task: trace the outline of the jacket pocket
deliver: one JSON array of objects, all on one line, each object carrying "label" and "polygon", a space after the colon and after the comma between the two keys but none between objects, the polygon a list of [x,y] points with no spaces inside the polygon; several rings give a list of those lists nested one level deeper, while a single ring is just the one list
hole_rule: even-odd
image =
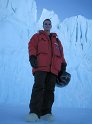
[{"label": "jacket pocket", "polygon": [[60,71],[61,69],[61,58],[57,56],[55,56],[53,60],[53,62],[55,70]]},{"label": "jacket pocket", "polygon": [[49,66],[49,60],[47,52],[46,54],[44,53],[42,53],[38,55],[37,58],[38,66],[40,67],[44,67]]},{"label": "jacket pocket", "polygon": [[40,54],[43,53],[41,54],[46,53],[44,54],[48,53],[48,42],[45,40],[41,39],[38,44],[38,54]]}]

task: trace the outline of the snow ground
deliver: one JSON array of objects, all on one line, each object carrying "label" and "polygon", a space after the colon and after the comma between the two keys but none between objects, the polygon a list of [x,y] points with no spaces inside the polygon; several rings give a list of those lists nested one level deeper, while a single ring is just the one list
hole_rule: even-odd
[{"label": "snow ground", "polygon": [[[37,122],[34,123],[38,124],[47,124],[51,123],[56,124],[92,124],[92,109],[72,108],[59,108],[53,107],[53,113],[55,117],[55,120],[52,122],[48,122],[44,120],[40,120]],[[27,124],[32,122],[26,122],[25,117],[29,110],[28,105],[0,105],[0,124]]]}]

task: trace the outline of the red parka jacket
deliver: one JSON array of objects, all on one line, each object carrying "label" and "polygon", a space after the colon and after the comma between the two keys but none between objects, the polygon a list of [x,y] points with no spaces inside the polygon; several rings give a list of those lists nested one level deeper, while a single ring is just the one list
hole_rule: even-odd
[{"label": "red parka jacket", "polygon": [[56,33],[51,33],[51,40],[45,31],[41,30],[39,32],[33,35],[29,42],[28,47],[29,52],[29,56],[34,55],[38,58],[37,59],[38,68],[33,68],[32,70],[33,74],[35,71],[40,71],[38,70],[42,71],[51,72],[56,75],[58,75],[58,73],[61,69],[62,65],[62,63],[66,63],[65,59],[64,58],[63,49],[62,45],[60,41],[56,39],[57,35]]}]

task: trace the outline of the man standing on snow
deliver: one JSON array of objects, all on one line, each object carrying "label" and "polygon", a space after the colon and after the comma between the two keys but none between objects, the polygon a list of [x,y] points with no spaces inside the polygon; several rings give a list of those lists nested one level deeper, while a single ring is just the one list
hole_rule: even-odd
[{"label": "man standing on snow", "polygon": [[34,84],[32,90],[31,98],[29,106],[30,110],[29,115],[28,113],[27,120],[30,121],[36,121],[40,119],[41,118],[45,118],[51,120],[52,118],[52,107],[54,100],[54,96],[55,84],[58,73],[61,73],[65,71],[66,69],[66,64],[67,66],[65,59],[64,60],[63,48],[60,41],[59,40],[56,33],[50,33],[50,31],[52,27],[51,20],[49,19],[45,19],[43,22],[43,29],[45,30],[40,30],[38,33],[34,34],[30,40],[28,45],[29,55],[29,60],[31,64],[32,68],[32,72],[34,76]]}]

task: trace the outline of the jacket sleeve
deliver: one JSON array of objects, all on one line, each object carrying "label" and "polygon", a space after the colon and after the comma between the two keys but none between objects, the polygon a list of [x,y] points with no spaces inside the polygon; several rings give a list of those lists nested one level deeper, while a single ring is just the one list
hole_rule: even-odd
[{"label": "jacket sleeve", "polygon": [[61,51],[62,59],[62,63],[66,63],[66,61],[64,56],[63,45],[62,48],[62,53]]},{"label": "jacket sleeve", "polygon": [[58,38],[60,49],[60,51],[62,59],[62,64],[66,64],[67,65],[66,61],[64,57],[64,54],[63,47],[60,40]]},{"label": "jacket sleeve", "polygon": [[28,44],[28,48],[29,56],[33,55],[36,56],[37,55],[37,51],[38,41],[38,34],[34,34],[30,40]]},{"label": "jacket sleeve", "polygon": [[64,53],[62,44],[61,43],[59,39],[59,43],[61,56],[62,60],[61,58],[62,62],[61,63],[61,68],[59,74],[58,72],[58,76],[62,75],[64,71],[65,72],[66,71],[66,67],[67,65],[66,61],[64,57]]}]

